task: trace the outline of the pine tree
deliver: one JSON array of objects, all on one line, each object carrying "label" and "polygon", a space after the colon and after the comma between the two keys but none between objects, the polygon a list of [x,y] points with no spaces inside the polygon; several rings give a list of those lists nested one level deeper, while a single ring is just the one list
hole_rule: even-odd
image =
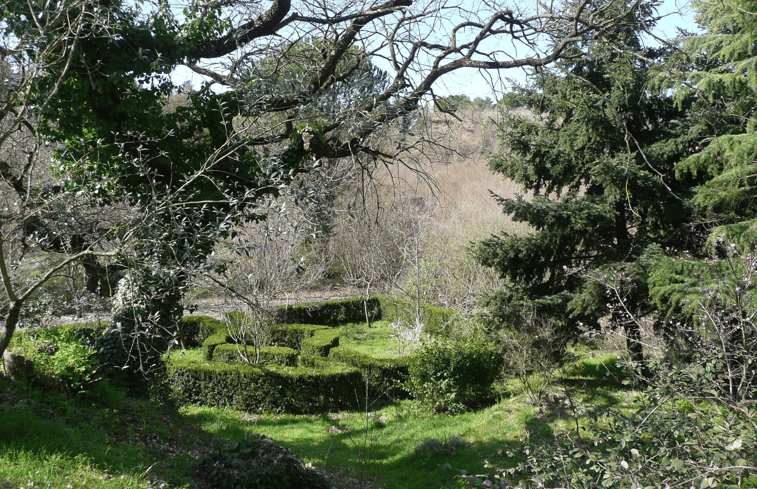
[{"label": "pine tree", "polygon": [[498,270],[512,284],[485,301],[494,318],[516,328],[524,311],[549,316],[560,323],[566,339],[577,333],[582,323],[594,328],[611,307],[615,324],[624,327],[633,359],[643,360],[638,319],[650,309],[646,280],[649,250],[658,247],[679,247],[691,239],[689,231],[690,210],[686,205],[693,178],[676,179],[675,165],[698,140],[681,127],[689,102],[684,98],[677,105],[667,92],[651,93],[649,84],[654,68],[666,52],[642,47],[639,22],[632,19],[616,32],[614,45],[590,42],[587,57],[564,60],[555,69],[535,71],[531,84],[509,97],[510,103],[527,108],[530,115],[506,115],[501,128],[503,152],[491,158],[491,168],[520,185],[524,194],[515,198],[498,198],[503,210],[516,221],[528,223],[534,231],[526,236],[505,233],[482,242],[477,251],[481,262]]}]

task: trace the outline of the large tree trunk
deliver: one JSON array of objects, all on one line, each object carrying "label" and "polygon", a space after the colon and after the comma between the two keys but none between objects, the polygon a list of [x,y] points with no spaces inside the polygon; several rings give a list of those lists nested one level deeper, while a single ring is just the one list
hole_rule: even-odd
[{"label": "large tree trunk", "polygon": [[0,358],[2,358],[5,352],[16,329],[18,323],[22,302],[18,300],[11,302],[5,320],[5,325],[2,336],[0,339]]}]

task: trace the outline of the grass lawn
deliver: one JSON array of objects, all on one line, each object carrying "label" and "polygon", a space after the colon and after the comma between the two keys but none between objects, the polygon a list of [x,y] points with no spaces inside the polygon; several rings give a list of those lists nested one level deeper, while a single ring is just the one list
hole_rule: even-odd
[{"label": "grass lawn", "polygon": [[[370,412],[345,412],[315,415],[257,415],[209,407],[186,407],[181,410],[191,421],[216,436],[233,440],[241,440],[253,433],[265,435],[298,454],[302,458],[328,474],[333,484],[343,488],[362,487],[396,489],[411,488],[457,488],[468,487],[458,478],[461,473],[479,474],[485,472],[484,464],[487,459],[501,466],[515,462],[506,460],[503,453],[527,439],[551,439],[555,431],[574,429],[576,421],[566,402],[552,400],[538,407],[529,402],[524,392],[516,392],[523,387],[516,382],[509,386],[516,390],[511,397],[483,410],[456,415],[431,415],[419,413],[415,402],[407,401],[385,405]],[[614,385],[576,384],[569,387],[574,401],[583,405],[628,405],[634,393]],[[578,421],[583,425],[590,422],[587,416]]]}]

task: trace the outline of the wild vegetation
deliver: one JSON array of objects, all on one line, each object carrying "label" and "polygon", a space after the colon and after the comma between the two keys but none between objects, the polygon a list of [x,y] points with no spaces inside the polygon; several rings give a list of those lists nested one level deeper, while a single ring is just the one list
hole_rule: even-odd
[{"label": "wild vegetation", "polygon": [[[431,0],[348,3],[279,1],[252,6],[242,2],[171,4],[66,0],[55,4],[12,1],[0,8],[0,191],[0,277],[4,293],[0,398],[0,487],[757,487],[755,272],[755,37],[757,8],[751,0],[694,2],[699,30],[650,44],[660,2],[604,0],[560,3],[503,11],[485,2],[474,9]],[[528,66],[528,77],[499,98],[437,97],[434,84],[448,73],[468,67],[497,72]],[[303,291],[347,289],[351,298],[316,303],[296,300]],[[173,70],[182,65],[206,77],[202,86],[178,85]],[[196,299],[225,302],[214,317],[193,314]],[[102,321],[66,325],[61,316],[100,313]],[[491,46],[518,44],[519,58]]]}]

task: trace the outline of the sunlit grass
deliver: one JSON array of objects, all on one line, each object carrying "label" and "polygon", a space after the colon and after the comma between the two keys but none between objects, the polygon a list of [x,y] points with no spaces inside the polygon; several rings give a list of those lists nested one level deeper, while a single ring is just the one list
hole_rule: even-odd
[{"label": "sunlit grass", "polygon": [[[517,463],[503,458],[506,451],[519,445],[527,438],[531,440],[552,440],[556,431],[573,430],[576,424],[575,414],[566,403],[548,409],[529,403],[525,395],[519,394],[480,411],[454,415],[439,414],[433,415],[423,414],[414,401],[401,401],[368,413],[351,411],[317,415],[266,414],[256,415],[212,407],[186,407],[182,411],[202,427],[217,436],[238,440],[255,433],[264,435],[291,449],[306,461],[331,473],[362,479],[368,487],[403,488],[442,488],[463,487],[458,477],[461,471],[474,474],[485,473],[484,460],[496,460],[499,466]],[[594,398],[602,405],[610,398],[616,403],[627,402],[626,392],[622,398],[615,398],[613,388],[571,387],[576,403],[592,403]],[[583,426],[590,426],[592,420],[586,415],[581,413],[578,422]]]}]

